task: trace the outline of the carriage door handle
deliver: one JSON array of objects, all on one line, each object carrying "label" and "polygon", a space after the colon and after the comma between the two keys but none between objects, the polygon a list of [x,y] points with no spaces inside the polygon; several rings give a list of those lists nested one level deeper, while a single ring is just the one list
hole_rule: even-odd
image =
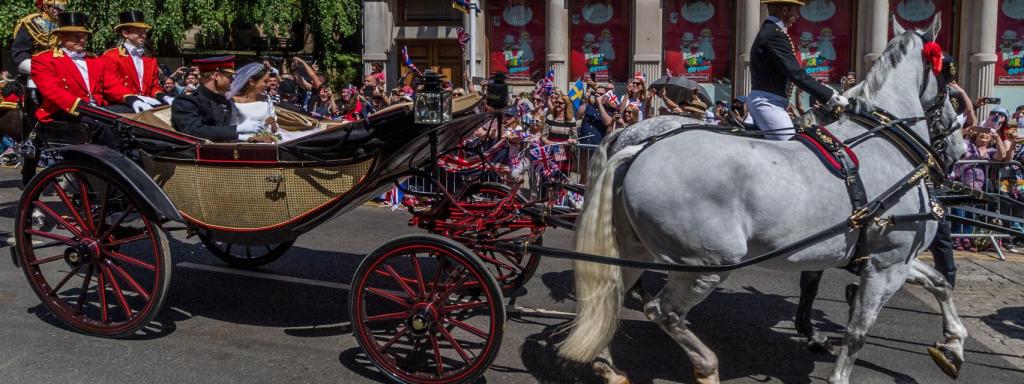
[{"label": "carriage door handle", "polygon": [[271,176],[266,176],[265,180],[268,182],[272,183],[276,183],[278,184],[284,181],[284,176],[282,175],[269,175]]}]

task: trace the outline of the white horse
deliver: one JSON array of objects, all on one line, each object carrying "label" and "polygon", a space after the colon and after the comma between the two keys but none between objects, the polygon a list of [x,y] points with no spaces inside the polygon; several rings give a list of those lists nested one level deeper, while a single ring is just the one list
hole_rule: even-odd
[{"label": "white horse", "polygon": [[[693,130],[663,139],[645,149],[636,143],[643,138],[693,120],[667,117],[647,120],[606,139],[591,164],[585,208],[576,225],[576,251],[618,258],[695,266],[734,265],[802,239],[824,228],[847,221],[853,209],[843,182],[829,174],[810,151],[797,142],[767,141]],[[861,286],[852,302],[851,315],[830,383],[848,383],[858,353],[883,304],[907,281],[925,286],[942,303],[944,340],[929,351],[948,375],[956,376],[963,358],[963,343],[967,335],[951,300],[951,288],[936,270],[916,260],[916,255],[934,238],[936,223],[923,221],[868,228],[865,252],[871,257],[861,272]],[[963,154],[963,142],[949,101],[939,97],[944,88],[921,56],[925,41],[914,31],[908,32],[894,21],[895,36],[862,84],[846,93],[901,118],[923,116],[928,109],[942,108],[936,127],[920,121],[911,128],[920,138],[940,139],[944,145],[938,155],[948,165]],[[613,368],[607,348],[616,331],[625,291],[640,278],[641,270],[584,262],[575,262],[578,318],[572,323],[568,337],[559,347],[561,357],[588,364],[610,384],[629,381]],[[644,314],[678,342],[691,360],[699,383],[719,383],[718,357],[686,326],[685,319],[690,309],[709,296],[729,272],[699,273],[670,272],[664,289],[644,305]],[[876,134],[854,148],[860,160],[860,174],[869,198],[874,198],[916,169],[892,142]],[[859,231],[849,230],[803,249],[762,263],[764,267],[790,271],[811,271],[847,266],[853,257]],[[916,214],[930,209],[928,191],[922,180],[886,211],[886,215]],[[827,128],[843,141],[865,132],[867,128],[844,117]],[[936,36],[941,25],[937,17],[926,33]]]}]

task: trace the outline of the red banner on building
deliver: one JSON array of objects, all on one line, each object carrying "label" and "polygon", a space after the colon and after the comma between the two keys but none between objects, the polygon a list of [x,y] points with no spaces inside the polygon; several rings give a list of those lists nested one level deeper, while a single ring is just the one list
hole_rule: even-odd
[{"label": "red banner on building", "polygon": [[[711,82],[715,79],[729,78],[732,33],[734,24],[733,0],[666,0],[664,10],[663,31],[663,45],[665,67],[675,76],[679,76],[700,82]],[[660,78],[662,74],[646,74],[651,78]]]},{"label": "red banner on building", "polygon": [[490,72],[505,72],[510,80],[530,80],[536,77],[543,77],[545,61],[545,0],[492,0],[487,2],[488,32],[490,43]]},{"label": "red banner on building", "polygon": [[[918,29],[923,30],[929,27],[937,13],[941,11],[941,28],[936,40],[947,53],[953,51],[954,47],[953,43],[955,0],[890,0],[890,12],[895,16],[897,21],[906,29]],[[888,32],[890,40],[894,35],[891,25]]]},{"label": "red banner on building", "polygon": [[996,50],[997,60],[995,72],[996,84],[1003,85],[1024,85],[1024,35],[1024,0],[1000,0],[997,23],[997,45]]},{"label": "red banner on building", "polygon": [[800,10],[800,17],[788,30],[795,49],[795,55],[807,73],[824,83],[837,83],[849,72],[853,37],[853,29],[848,26],[854,25],[853,14],[854,0],[809,0]]},{"label": "red banner on building", "polygon": [[630,0],[573,0],[570,9],[570,47],[571,51],[570,66],[570,80],[580,77],[589,79],[592,72],[598,81],[608,81],[623,82],[629,77],[628,68],[631,39],[630,28]]}]

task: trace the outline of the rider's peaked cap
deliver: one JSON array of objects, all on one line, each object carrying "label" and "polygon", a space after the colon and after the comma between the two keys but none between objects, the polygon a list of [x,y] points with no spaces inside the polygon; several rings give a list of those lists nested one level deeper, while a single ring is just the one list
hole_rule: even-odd
[{"label": "rider's peaked cap", "polygon": [[145,17],[143,12],[136,10],[130,10],[132,11],[121,12],[119,15],[119,24],[114,27],[114,32],[117,33],[123,28],[129,27],[133,27],[145,29],[152,29],[152,26],[145,22]]},{"label": "rider's peaked cap", "polygon": [[88,27],[89,17],[83,13],[71,12],[60,13],[58,20],[59,27],[51,31],[57,33],[61,32],[78,33],[86,33],[91,34],[92,32]]},{"label": "rider's peaked cap", "polygon": [[761,4],[765,4],[768,5],[772,4],[793,5],[804,6],[805,2],[801,0],[761,0]]}]

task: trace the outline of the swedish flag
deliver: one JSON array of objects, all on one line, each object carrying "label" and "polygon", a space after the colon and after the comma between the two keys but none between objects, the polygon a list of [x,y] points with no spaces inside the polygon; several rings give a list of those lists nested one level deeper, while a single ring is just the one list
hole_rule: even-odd
[{"label": "swedish flag", "polygon": [[474,5],[471,0],[454,0],[452,6],[455,9],[468,14],[472,10],[478,9],[475,3]]},{"label": "swedish flag", "polygon": [[585,86],[583,81],[580,77],[575,83],[571,84],[569,90],[568,95],[574,106],[574,110],[578,110],[582,102],[584,94],[584,90]]}]

